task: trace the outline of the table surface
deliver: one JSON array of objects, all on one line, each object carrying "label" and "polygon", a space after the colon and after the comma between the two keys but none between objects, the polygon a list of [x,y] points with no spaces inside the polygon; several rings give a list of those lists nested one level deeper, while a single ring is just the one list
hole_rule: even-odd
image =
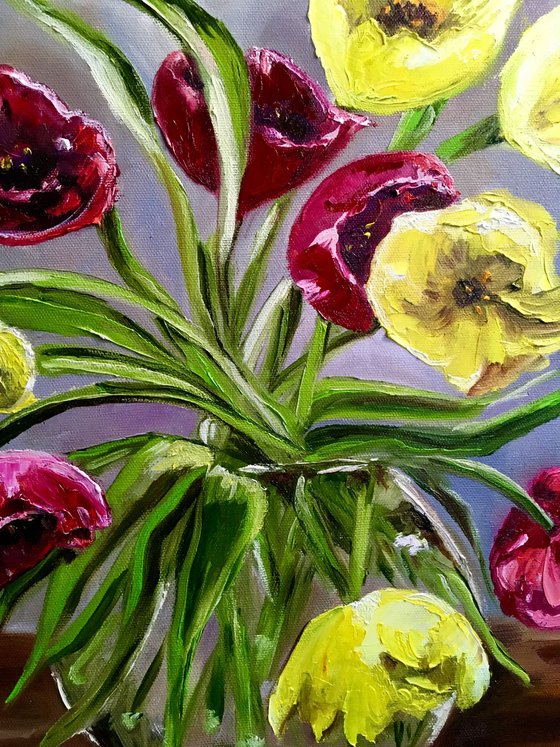
[{"label": "table surface", "polygon": [[[507,625],[497,632],[518,661],[530,671],[533,678],[533,685],[526,689],[504,671],[495,670],[492,688],[478,706],[452,719],[438,740],[438,747],[560,747],[560,637],[532,633],[514,625]],[[46,728],[64,711],[52,678],[47,671],[36,678],[17,703],[9,707],[0,708],[0,747],[37,747]],[[19,674],[32,642],[31,636],[7,634],[0,636],[0,697],[3,701]],[[91,747],[91,742],[83,737],[77,737],[66,744],[70,747]]]}]

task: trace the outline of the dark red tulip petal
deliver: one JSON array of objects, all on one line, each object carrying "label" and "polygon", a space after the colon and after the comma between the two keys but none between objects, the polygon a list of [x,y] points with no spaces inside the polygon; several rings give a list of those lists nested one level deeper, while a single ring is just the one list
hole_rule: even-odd
[{"label": "dark red tulip petal", "polygon": [[[505,614],[515,617],[529,627],[553,630],[560,630],[560,533],[557,529],[548,533],[521,510],[513,508],[496,535],[490,555],[490,566],[495,592]],[[560,515],[560,468],[553,468],[538,474],[529,491],[538,503],[556,520]]]},{"label": "dark red tulip petal", "polygon": [[203,85],[195,61],[179,50],[168,55],[157,72],[153,83],[152,104],[156,119],[167,145],[178,163],[191,179],[213,192],[219,191],[220,177],[217,145],[209,112],[205,101]]},{"label": "dark red tulip petal", "polygon": [[36,244],[100,222],[104,214],[113,204],[117,195],[116,180],[119,172],[113,148],[102,126],[81,113],[70,111],[51,89],[31,80],[27,75],[3,64],[0,68],[0,243],[11,246]]},{"label": "dark red tulip petal", "polygon": [[[239,214],[243,215],[265,202],[278,197],[313,177],[347,145],[356,132],[370,124],[368,118],[348,113],[331,104],[322,89],[286,56],[266,49],[253,49],[246,55],[253,102],[251,136],[248,161],[240,192]],[[195,62],[180,51],[169,54],[155,76],[152,99],[156,120],[175,159],[191,179],[213,192],[218,192],[220,180],[217,146],[200,76]]]},{"label": "dark red tulip petal", "polygon": [[55,548],[81,549],[88,546],[93,541],[96,530],[110,526],[111,514],[101,489],[90,477],[69,462],[46,453],[29,451],[7,451],[0,453],[0,588],[34,566]]},{"label": "dark red tulip petal", "polygon": [[290,238],[288,256],[290,273],[306,299],[324,318],[353,331],[368,332],[374,324],[374,316],[366,295],[365,288],[375,248],[390,230],[394,218],[405,212],[441,209],[456,201],[460,196],[447,169],[435,156],[408,152],[376,154],[344,166],[325,179],[309,199],[294,224]]}]

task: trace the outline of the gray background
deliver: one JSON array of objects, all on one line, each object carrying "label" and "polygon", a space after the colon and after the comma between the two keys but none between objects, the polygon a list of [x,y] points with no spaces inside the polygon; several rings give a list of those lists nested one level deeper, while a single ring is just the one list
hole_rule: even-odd
[{"label": "gray background", "polygon": [[[86,67],[77,55],[26,19],[19,16],[0,0],[0,62],[18,67],[55,89],[72,108],[83,110],[105,124],[111,134],[121,169],[119,207],[134,249],[177,297],[184,300],[168,201],[126,130],[111,114]],[[35,428],[18,439],[17,446],[60,452],[132,433],[155,430],[189,434],[195,418],[184,410],[155,406],[126,405],[70,412]],[[311,46],[304,0],[203,0],[203,7],[226,22],[242,47],[267,46],[288,54],[322,84],[325,78]],[[465,197],[492,188],[507,188],[520,196],[543,203],[560,223],[560,178],[530,162],[506,146],[499,146],[455,164],[451,172]],[[148,87],[161,60],[175,45],[163,30],[119,0],[60,0],[60,5],[77,11],[90,22],[106,30],[133,60]],[[447,388],[440,375],[380,335],[347,349],[337,362],[329,364],[327,373],[348,374],[443,390]],[[0,268],[45,267],[70,269],[116,280],[92,228],[33,248],[0,248]],[[553,423],[503,449],[487,461],[524,484],[543,466],[560,464],[560,423]],[[496,110],[497,77],[495,73],[487,82],[450,103],[424,149],[431,150],[443,139]],[[485,546],[489,547],[494,531],[508,510],[507,503],[484,490],[463,482],[460,490],[472,505]],[[330,169],[363,155],[385,149],[398,118],[378,118],[379,127],[361,133]],[[556,5],[556,0],[525,1],[512,27],[504,57],[513,50],[523,28]],[[188,184],[203,236],[211,232],[215,218],[215,201],[203,190]],[[75,382],[67,379],[41,379],[35,388],[38,397],[66,389]],[[273,281],[286,273],[284,232],[278,244],[271,273]],[[263,213],[257,212],[245,223],[244,236],[257,227]],[[318,180],[303,187],[294,209],[294,213],[314,187]],[[312,316],[308,310],[298,345],[304,342]],[[18,622],[33,626],[33,614],[29,612]],[[558,367],[558,356],[551,363]]]}]

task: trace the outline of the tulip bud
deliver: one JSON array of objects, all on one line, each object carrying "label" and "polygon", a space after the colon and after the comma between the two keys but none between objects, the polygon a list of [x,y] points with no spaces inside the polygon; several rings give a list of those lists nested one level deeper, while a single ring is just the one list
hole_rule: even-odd
[{"label": "tulip bud", "polygon": [[356,603],[332,609],[311,621],[303,632],[282,673],[269,703],[269,720],[275,733],[280,734],[295,708],[303,721],[309,722],[318,741],[341,713],[345,737],[351,745],[356,745],[360,736],[373,743],[395,720],[407,716],[420,721],[454,698],[459,708],[466,709],[478,702],[488,687],[490,677],[488,660],[480,641],[467,619],[435,596],[410,590],[387,589],[371,593]]},{"label": "tulip bud", "polygon": [[[253,49],[246,55],[252,96],[252,117],[248,161],[240,192],[239,205],[240,216],[266,202],[282,195],[313,177],[347,145],[355,133],[370,124],[367,118],[345,112],[331,105],[321,88],[286,56],[266,49]],[[170,54],[164,61],[155,77],[152,99],[156,120],[174,157],[190,178],[215,193],[219,190],[220,180],[217,145],[210,116],[204,96],[204,87],[193,59],[178,51]]]}]

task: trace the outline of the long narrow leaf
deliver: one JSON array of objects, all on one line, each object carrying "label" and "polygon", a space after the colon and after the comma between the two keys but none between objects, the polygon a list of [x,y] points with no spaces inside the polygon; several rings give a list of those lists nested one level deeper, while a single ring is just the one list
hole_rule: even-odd
[{"label": "long narrow leaf", "polygon": [[331,377],[322,379],[317,384],[311,414],[312,423],[316,423],[325,420],[355,419],[364,420],[389,419],[425,419],[429,420],[450,419],[468,419],[480,415],[488,404],[492,403],[492,398],[464,398],[448,396],[429,391],[377,381],[367,381],[346,377]]},{"label": "long narrow leaf", "polygon": [[169,682],[165,721],[166,745],[180,747],[184,732],[186,709],[186,693],[193,656],[203,631],[222,596],[235,578],[246,554],[262,526],[267,504],[266,495],[260,484],[253,480],[234,475],[221,468],[215,468],[206,479],[196,518],[196,524],[186,557],[178,576],[176,600],[168,653],[168,676]]},{"label": "long narrow leaf", "polygon": [[140,293],[150,300],[164,303],[176,311],[180,311],[178,304],[155,277],[143,266],[131,251],[125,237],[121,220],[117,208],[112,208],[105,216],[99,228],[99,233],[106,250],[109,260],[121,277],[130,288]]}]

